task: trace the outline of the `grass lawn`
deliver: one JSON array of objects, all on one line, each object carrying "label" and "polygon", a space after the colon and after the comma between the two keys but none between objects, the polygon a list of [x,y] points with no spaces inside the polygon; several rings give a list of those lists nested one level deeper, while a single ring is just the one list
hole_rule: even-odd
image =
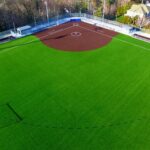
[{"label": "grass lawn", "polygon": [[[8,43],[0,45],[0,150],[150,150],[150,58],[150,44],[119,34],[107,46],[93,51],[81,52],[66,52],[53,49],[47,47],[39,41],[33,36],[31,36]],[[14,113],[5,106],[8,102],[13,108],[23,119],[19,122]],[[30,42],[33,40],[37,41],[24,45],[21,43]]]},{"label": "grass lawn", "polygon": [[122,23],[124,20],[124,15],[122,16],[117,17],[117,21]]}]

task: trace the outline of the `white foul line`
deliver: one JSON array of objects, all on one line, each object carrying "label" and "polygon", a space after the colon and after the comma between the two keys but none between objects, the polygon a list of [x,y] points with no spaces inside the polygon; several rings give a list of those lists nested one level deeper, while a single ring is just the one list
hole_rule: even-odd
[{"label": "white foul line", "polygon": [[56,30],[58,31],[48,32],[48,34],[40,37],[37,38],[39,39],[32,40],[29,42],[22,43],[19,45],[7,48],[5,48],[2,50],[0,50],[0,53],[3,53],[11,50],[25,45],[30,44],[37,41],[42,40],[42,39],[51,35],[53,35],[57,33],[59,33],[63,31],[67,30],[75,26],[69,26],[69,27],[62,29]]},{"label": "white foul line", "polygon": [[145,50],[150,51],[150,48],[148,48],[135,44],[132,43],[118,38],[113,36],[108,35],[103,33],[100,33],[90,29],[80,26],[77,27],[79,27],[86,30],[99,34],[112,39],[116,39],[120,41],[131,45],[134,46],[141,48]]},{"label": "white foul line", "polygon": [[[75,26],[71,26],[63,29],[60,29],[56,31],[51,30],[53,31],[52,32],[48,32],[48,34],[43,36],[39,37],[39,39],[32,40],[30,42],[22,43],[19,45],[7,48],[5,48],[2,50],[0,50],[0,53],[3,53],[16,48],[23,46],[27,44],[30,44],[36,41],[40,41],[38,40],[41,39],[42,39],[51,35],[53,35],[57,33],[59,33],[63,31],[67,30]],[[150,49],[136,44],[134,44],[130,42],[120,39],[116,37],[111,36],[103,33],[97,32],[93,30],[83,27],[79,25],[78,27],[79,27],[86,30],[96,33],[100,35],[103,35],[104,36],[112,39],[116,39],[120,41],[131,45],[134,46],[141,48],[145,50],[150,51]]]}]

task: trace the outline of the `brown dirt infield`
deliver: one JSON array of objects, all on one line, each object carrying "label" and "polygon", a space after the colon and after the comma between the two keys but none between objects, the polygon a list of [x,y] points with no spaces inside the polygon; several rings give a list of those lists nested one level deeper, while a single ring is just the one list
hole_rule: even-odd
[{"label": "brown dirt infield", "polygon": [[53,48],[66,51],[80,51],[93,50],[99,48],[100,48],[106,45],[111,41],[113,37],[117,35],[118,33],[116,32],[92,25],[86,23],[80,22],[75,23],[69,22],[43,31],[36,34],[35,35],[46,45]]}]

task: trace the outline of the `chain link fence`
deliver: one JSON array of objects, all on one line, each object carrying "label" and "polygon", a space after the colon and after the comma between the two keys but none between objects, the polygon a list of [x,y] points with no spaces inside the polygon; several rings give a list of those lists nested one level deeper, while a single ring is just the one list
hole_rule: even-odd
[{"label": "chain link fence", "polygon": [[[19,28],[21,31],[21,28],[23,29],[23,27],[22,27],[10,30],[3,32],[0,33],[0,42],[4,42],[6,38],[6,42],[7,40],[11,40],[13,37],[18,38],[24,36],[33,34],[37,32],[39,32],[46,29],[63,23],[69,22],[71,18],[82,18],[80,19],[86,22],[91,23],[93,22],[93,24],[96,23],[102,26],[103,27],[119,32],[124,34],[128,34],[129,35],[134,33],[135,32],[131,33],[131,29],[133,29],[133,27],[128,25],[123,24],[116,21],[109,20],[99,17],[94,16],[89,14],[81,13],[67,13],[64,15],[59,15],[49,19],[50,20],[35,22],[26,26],[30,27],[26,30],[22,30],[21,34],[19,33],[18,32]],[[143,32],[145,32],[144,30]]]}]

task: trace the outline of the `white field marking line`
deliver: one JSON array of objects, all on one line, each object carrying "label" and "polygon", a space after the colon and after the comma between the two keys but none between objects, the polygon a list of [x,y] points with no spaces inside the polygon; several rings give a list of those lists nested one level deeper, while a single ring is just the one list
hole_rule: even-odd
[{"label": "white field marking line", "polygon": [[19,45],[11,47],[5,49],[5,48],[2,50],[0,50],[0,53],[3,53],[11,50],[25,45],[27,44],[31,44],[32,43],[40,40],[44,38],[50,36],[48,35],[53,35],[57,33],[59,33],[63,31],[67,30],[75,26],[71,26],[69,27],[68,27],[64,29],[60,29],[56,31],[50,32],[47,33],[49,34],[39,37],[38,39],[32,40],[29,42],[21,43],[21,45]]},{"label": "white field marking line", "polygon": [[97,32],[93,30],[80,26],[77,27],[79,27],[86,30],[93,32],[98,34],[103,35],[106,37],[119,40],[120,41],[128,44],[134,46],[141,48],[145,50],[150,51],[150,48],[148,48],[135,44],[132,43],[118,38],[112,36],[102,33]]},{"label": "white field marking line", "polygon": [[97,32],[104,33],[104,31],[98,30],[96,31],[99,31]]}]

